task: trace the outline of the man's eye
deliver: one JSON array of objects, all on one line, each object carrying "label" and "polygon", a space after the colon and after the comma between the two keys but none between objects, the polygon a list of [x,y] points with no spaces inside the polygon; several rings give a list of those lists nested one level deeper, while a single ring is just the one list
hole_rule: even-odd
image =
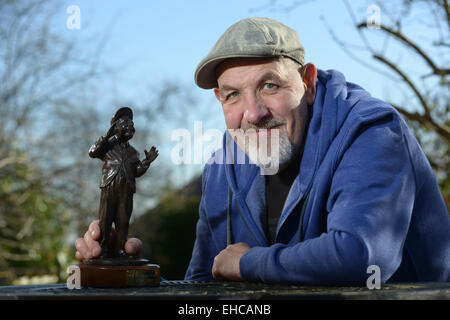
[{"label": "man's eye", "polygon": [[239,92],[235,91],[231,93],[226,97],[229,98],[236,98],[239,94]]},{"label": "man's eye", "polygon": [[277,87],[277,85],[272,83],[265,83],[263,87],[265,88],[263,89],[270,89],[268,90],[276,89]]}]

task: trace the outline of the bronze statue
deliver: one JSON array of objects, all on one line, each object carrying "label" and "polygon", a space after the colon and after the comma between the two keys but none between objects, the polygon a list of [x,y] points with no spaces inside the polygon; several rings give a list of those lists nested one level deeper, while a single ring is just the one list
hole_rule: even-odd
[{"label": "bronze statue", "polygon": [[[99,241],[102,249],[101,259],[118,258],[129,258],[125,252],[124,246],[127,239],[129,222],[133,207],[133,196],[136,191],[136,183],[135,178],[144,175],[153,161],[158,157],[158,151],[154,146],[147,152],[144,148],[145,158],[141,162],[139,159],[139,153],[128,142],[133,136],[135,132],[133,120],[133,113],[131,109],[126,106],[117,110],[111,121],[111,126],[106,135],[100,137],[91,147],[89,151],[89,156],[93,158],[100,158],[103,162],[101,184],[100,183],[101,193],[99,215],[101,233],[101,237]],[[116,241],[110,244],[110,237],[113,222],[117,233]]]}]

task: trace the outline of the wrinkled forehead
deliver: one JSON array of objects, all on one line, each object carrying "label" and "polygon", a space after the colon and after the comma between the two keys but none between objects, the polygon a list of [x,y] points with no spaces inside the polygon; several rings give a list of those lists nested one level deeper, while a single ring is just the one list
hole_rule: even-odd
[{"label": "wrinkled forehead", "polygon": [[[227,71],[227,76],[225,77],[229,79],[230,71],[243,69],[239,67],[255,67],[255,69],[259,69],[263,73],[267,73],[268,70],[270,70],[279,77],[283,77],[287,80],[299,74],[298,70],[301,66],[295,62],[291,59],[286,57],[270,57],[266,58],[231,58],[224,61],[216,68],[216,77],[218,84],[224,77],[220,79],[223,74]],[[233,78],[233,75],[230,77]]]},{"label": "wrinkled forehead", "polygon": [[271,57],[269,58],[233,58],[227,59],[225,60],[216,67],[216,77],[217,79],[222,75],[224,71],[233,68],[243,66],[248,66],[267,65],[272,63],[276,63],[280,61],[280,57]]}]

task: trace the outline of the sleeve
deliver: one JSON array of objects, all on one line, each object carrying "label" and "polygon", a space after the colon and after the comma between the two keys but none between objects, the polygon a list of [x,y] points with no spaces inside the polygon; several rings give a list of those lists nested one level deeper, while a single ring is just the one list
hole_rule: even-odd
[{"label": "sleeve", "polygon": [[367,270],[368,266],[373,265],[380,267],[382,284],[389,279],[401,263],[403,246],[407,234],[414,202],[415,188],[414,173],[399,121],[383,121],[361,130],[343,155],[334,173],[326,202],[328,215],[326,231],[318,237],[310,239],[292,246],[277,244],[270,247],[254,247],[241,258],[240,265],[241,276],[248,281],[255,281],[325,285],[365,285],[368,277]]},{"label": "sleeve", "polygon": [[90,147],[89,152],[89,156],[92,158],[103,158],[106,152],[107,138],[104,136],[102,136]]},{"label": "sleeve", "polygon": [[213,242],[211,229],[206,216],[206,208],[205,204],[207,195],[205,191],[208,177],[208,166],[205,166],[202,182],[202,196],[199,208],[199,219],[196,228],[196,238],[190,262],[185,276],[185,280],[195,280],[204,281],[213,280],[212,271],[212,267],[214,258],[217,254],[218,250]]}]

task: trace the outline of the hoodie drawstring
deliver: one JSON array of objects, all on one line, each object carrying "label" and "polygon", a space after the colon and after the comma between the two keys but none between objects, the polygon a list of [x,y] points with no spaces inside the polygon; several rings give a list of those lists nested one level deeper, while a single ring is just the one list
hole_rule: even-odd
[{"label": "hoodie drawstring", "polygon": [[233,244],[232,243],[231,235],[232,237],[231,229],[231,212],[232,192],[230,186],[228,188],[228,196],[227,215],[227,245]]},{"label": "hoodie drawstring", "polygon": [[308,193],[306,197],[303,201],[301,210],[300,214],[298,230],[298,242],[302,242],[303,241],[302,228],[304,218],[304,214],[306,209],[307,203],[310,193]]}]

